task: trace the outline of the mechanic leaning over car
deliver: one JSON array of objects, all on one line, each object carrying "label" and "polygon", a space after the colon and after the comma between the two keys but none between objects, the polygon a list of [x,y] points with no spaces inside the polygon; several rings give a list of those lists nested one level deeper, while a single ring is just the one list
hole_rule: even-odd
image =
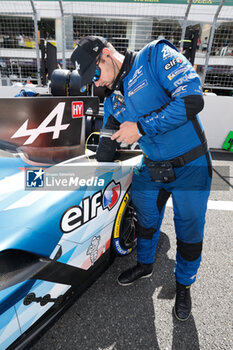
[{"label": "mechanic leaning over car", "polygon": [[103,38],[94,36],[82,38],[70,57],[81,77],[82,92],[86,85],[94,82],[97,87],[104,86],[108,92],[105,102],[104,128],[113,129],[118,129],[111,138],[102,137],[97,152],[97,161],[113,161],[117,142],[125,142],[131,144],[138,141],[144,155],[139,171],[134,171],[132,183],[132,199],[137,215],[137,264],[123,272],[118,278],[118,283],[123,286],[128,286],[140,278],[150,277],[152,273],[156,247],[159,236],[159,230],[167,199],[172,195],[175,228],[177,240],[177,248],[175,269],[176,287],[176,297],[174,311],[176,318],[182,321],[187,320],[191,312],[191,304],[190,287],[195,281],[201,258],[206,209],[211,183],[212,171],[211,160],[204,132],[197,113],[201,111],[204,105],[200,80],[193,67],[183,55],[167,40],[158,40],[150,43],[137,53],[127,51],[123,57],[112,45]]}]

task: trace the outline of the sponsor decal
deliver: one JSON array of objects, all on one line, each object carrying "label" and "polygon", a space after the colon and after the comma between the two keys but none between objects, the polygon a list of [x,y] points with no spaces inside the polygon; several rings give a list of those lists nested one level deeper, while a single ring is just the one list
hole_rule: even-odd
[{"label": "sponsor decal", "polygon": [[120,244],[119,239],[115,239],[114,242],[115,247],[118,253],[122,255],[127,255],[129,252],[129,250],[126,250],[122,248]]},{"label": "sponsor decal", "polygon": [[125,104],[124,96],[120,94],[116,94],[115,97],[115,99],[121,103],[121,104]]},{"label": "sponsor decal", "polygon": [[86,253],[86,254],[90,256],[91,264],[94,265],[94,264],[97,259],[98,253],[98,249],[100,238],[100,236],[94,236],[92,239],[91,244],[88,249]]},{"label": "sponsor decal", "polygon": [[39,188],[44,187],[44,170],[42,169],[33,169],[31,170],[26,170],[26,188]]},{"label": "sponsor decal", "polygon": [[117,120],[118,115],[124,112],[126,109],[127,108],[123,107],[119,110],[116,110],[118,111],[114,113],[114,116]]},{"label": "sponsor decal", "polygon": [[34,302],[39,303],[40,303],[41,306],[45,306],[48,303],[53,302],[56,306],[60,305],[63,300],[63,295],[58,296],[60,297],[55,298],[51,298],[51,295],[49,294],[44,295],[46,296],[40,297],[36,297],[36,294],[34,293],[30,293],[24,298],[23,303],[26,307],[27,306]]},{"label": "sponsor decal", "polygon": [[172,72],[168,75],[168,79],[171,80],[178,75],[187,70],[187,67],[181,67],[177,69]]},{"label": "sponsor decal", "polygon": [[128,92],[128,96],[130,97],[131,96],[140,90],[148,85],[148,83],[146,79],[144,80],[133,88],[132,90]]},{"label": "sponsor decal", "polygon": [[139,77],[143,75],[142,71],[143,65],[141,65],[135,72],[132,78],[132,79],[129,80],[128,85],[129,89],[133,84],[135,84]]},{"label": "sponsor decal", "polygon": [[176,59],[172,59],[171,61],[167,63],[164,67],[165,70],[169,70],[170,69],[177,64],[177,63]]},{"label": "sponsor decal", "polygon": [[91,196],[86,197],[82,199],[82,205],[75,206],[68,208],[66,212],[62,216],[60,223],[61,231],[64,233],[68,233],[78,228],[87,223],[96,217],[101,209],[103,210],[108,209],[109,211],[113,209],[120,197],[121,189],[120,183],[116,183],[113,179],[106,187],[103,191],[101,190],[95,193]]},{"label": "sponsor decal", "polygon": [[163,60],[166,60],[167,58],[172,56],[176,53],[177,53],[176,51],[169,46],[167,45],[165,45],[162,50],[161,52],[163,53]]},{"label": "sponsor decal", "polygon": [[121,222],[124,212],[125,209],[127,204],[128,203],[130,198],[128,193],[126,193],[123,201],[121,205],[117,214],[117,216],[114,229],[114,238],[119,238],[120,228]]},{"label": "sponsor decal", "polygon": [[203,94],[201,93],[203,93],[202,88],[200,85],[197,90],[196,88],[195,91],[196,92]]},{"label": "sponsor decal", "polygon": [[114,110],[118,108],[123,107],[122,108],[124,112],[125,108],[125,107],[122,106],[125,106],[125,103],[124,96],[120,95],[121,94],[116,94],[116,95],[112,97],[112,102],[114,102],[113,108]]},{"label": "sponsor decal", "polygon": [[196,4],[213,4],[213,0],[194,0],[193,3]]},{"label": "sponsor decal", "polygon": [[[22,137],[29,136],[27,140],[25,141],[23,145],[26,145],[31,144],[37,139],[39,135],[52,132],[53,134],[53,139],[58,139],[60,134],[60,131],[65,130],[67,129],[70,124],[62,124],[62,120],[64,112],[65,106],[65,102],[60,102],[43,121],[37,128],[33,129],[28,129],[28,123],[29,119],[27,119],[24,123],[14,134],[11,138],[17,138]],[[49,126],[49,125],[54,118],[56,118],[55,125],[51,126]]]},{"label": "sponsor decal", "polygon": [[182,59],[177,57],[178,58],[175,58],[168,62],[164,67],[165,70],[168,70],[175,66],[177,63],[181,63],[183,62]]},{"label": "sponsor decal", "polygon": [[114,227],[113,237],[114,239],[114,245],[117,252],[121,255],[126,255],[133,250],[131,249],[133,248],[127,249],[122,248],[120,242],[119,238],[120,234],[120,229],[125,209],[130,199],[129,195],[130,194],[126,193],[124,199],[121,204],[118,212],[117,215]]},{"label": "sponsor decal", "polygon": [[80,101],[76,102],[72,102],[72,118],[76,118],[83,117],[83,101]]},{"label": "sponsor decal", "polygon": [[120,184],[121,183],[117,183],[117,184],[113,181],[109,183],[109,184],[105,189],[103,195],[103,209],[109,208],[107,209],[111,210],[114,207],[118,200],[120,195],[120,189],[121,191]]},{"label": "sponsor decal", "polygon": [[182,93],[187,92],[187,85],[184,85],[179,87],[172,93],[172,97],[176,95],[177,96],[178,96]]},{"label": "sponsor decal", "polygon": [[174,86],[177,87],[183,83],[184,82],[188,82],[186,81],[193,79],[191,78],[196,78],[196,74],[195,73],[192,73],[188,74],[187,76],[187,74],[184,76],[180,78],[175,82],[174,81]]}]

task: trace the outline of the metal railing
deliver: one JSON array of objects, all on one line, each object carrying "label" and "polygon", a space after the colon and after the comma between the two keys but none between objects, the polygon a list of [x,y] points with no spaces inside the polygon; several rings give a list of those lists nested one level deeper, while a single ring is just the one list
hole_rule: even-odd
[{"label": "metal railing", "polygon": [[70,54],[80,38],[86,35],[100,35],[111,41],[116,48],[122,52],[127,48],[137,51],[141,49],[144,45],[152,40],[164,37],[172,42],[177,48],[182,50],[182,43],[189,29],[199,30],[199,36],[195,62],[195,66],[201,78],[203,88],[213,88],[233,90],[233,1],[229,0],[210,0],[207,5],[198,5],[196,0],[176,0],[167,0],[167,3],[156,1],[129,0],[107,1],[68,1],[64,0],[52,1],[36,1],[32,0],[18,1],[9,1],[1,1],[0,14],[0,80],[7,82],[14,81],[29,81],[41,84],[41,59],[40,46],[42,38],[56,44],[58,63],[61,67],[71,69]]}]

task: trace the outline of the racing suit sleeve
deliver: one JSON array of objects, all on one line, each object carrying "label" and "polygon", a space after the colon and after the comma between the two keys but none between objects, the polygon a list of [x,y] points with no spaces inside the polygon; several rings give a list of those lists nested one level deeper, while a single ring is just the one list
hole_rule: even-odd
[{"label": "racing suit sleeve", "polygon": [[161,43],[156,46],[152,47],[150,52],[151,56],[148,62],[152,78],[157,80],[158,84],[164,89],[169,99],[168,103],[162,105],[159,109],[150,111],[149,113],[139,117],[137,124],[139,130],[142,135],[155,136],[160,133],[164,133],[168,131],[176,128],[187,122],[187,120],[192,119],[203,109],[204,105],[200,80],[194,69],[188,60],[181,54],[174,49],[163,43]]},{"label": "racing suit sleeve", "polygon": [[[110,139],[112,138],[102,136],[100,139],[96,154],[96,157],[97,161],[102,162],[110,162],[114,160],[116,150],[118,145],[117,141],[113,140]],[[103,128],[106,129],[118,130],[119,128],[120,122],[118,122],[111,113],[110,115],[106,107],[109,103],[105,103],[104,114]]]}]

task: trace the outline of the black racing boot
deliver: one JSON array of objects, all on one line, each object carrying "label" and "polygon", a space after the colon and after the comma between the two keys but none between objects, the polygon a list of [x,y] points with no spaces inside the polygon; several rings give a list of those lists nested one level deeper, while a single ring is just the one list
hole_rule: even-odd
[{"label": "black racing boot", "polygon": [[139,263],[138,261],[137,265],[125,271],[119,276],[117,280],[120,285],[125,286],[130,285],[137,280],[141,278],[146,278],[151,276],[152,275],[153,267],[153,263],[151,264],[147,264]]},{"label": "black racing boot", "polygon": [[186,321],[189,317],[191,313],[191,305],[192,307],[191,301],[190,290],[190,286],[186,286],[178,283],[177,281],[176,284],[176,297],[174,309],[174,314],[177,319],[181,321]]}]

